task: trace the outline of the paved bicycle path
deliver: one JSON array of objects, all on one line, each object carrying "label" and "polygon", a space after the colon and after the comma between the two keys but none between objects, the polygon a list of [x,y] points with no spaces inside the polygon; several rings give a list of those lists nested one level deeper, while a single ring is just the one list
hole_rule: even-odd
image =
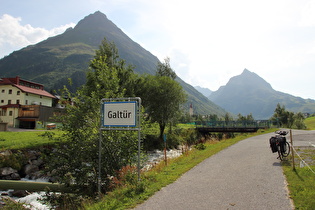
[{"label": "paved bicycle path", "polygon": [[143,209],[148,210],[168,210],[217,209],[279,209],[289,210],[294,208],[289,198],[286,183],[279,160],[277,160],[277,154],[271,152],[269,145],[269,139],[274,133],[270,133],[254,137],[248,138],[230,147],[207,159],[186,173],[175,182],[163,188],[145,202],[134,209],[141,210]]}]

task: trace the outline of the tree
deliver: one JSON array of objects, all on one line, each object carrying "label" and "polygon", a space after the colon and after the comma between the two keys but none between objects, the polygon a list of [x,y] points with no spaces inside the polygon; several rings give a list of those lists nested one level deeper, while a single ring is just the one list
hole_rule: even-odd
[{"label": "tree", "polygon": [[284,105],[282,106],[278,103],[271,120],[277,123],[279,127],[284,127],[301,129],[305,129],[306,127],[305,123],[304,122],[304,117],[302,113],[301,112],[297,113],[290,112],[286,110]]},{"label": "tree", "polygon": [[218,121],[219,119],[219,117],[215,114],[210,114],[209,116],[208,114],[208,119],[212,121]]},{"label": "tree", "polygon": [[277,123],[279,127],[281,127],[285,125],[287,125],[288,121],[288,118],[289,114],[286,110],[284,105],[282,106],[278,103],[274,112],[274,114],[271,119],[273,121]]},{"label": "tree", "polygon": [[244,116],[239,113],[237,116],[237,118],[238,116],[237,121],[254,121],[254,116],[253,118],[252,113],[248,114],[250,115]]},{"label": "tree", "polygon": [[230,113],[226,112],[226,114],[224,116],[224,120],[226,123],[226,124],[231,121],[233,121],[233,117]]},{"label": "tree", "polygon": [[297,112],[294,116],[294,127],[296,127],[298,129],[306,129],[306,126],[304,122],[305,117],[304,116],[300,111],[298,114]]},{"label": "tree", "polygon": [[146,81],[146,94],[143,98],[143,104],[149,116],[153,122],[157,122],[159,124],[160,132],[159,136],[162,141],[163,136],[166,125],[172,120],[177,117],[179,117],[180,107],[186,100],[186,96],[183,90],[181,85],[177,82],[168,77],[164,76],[148,76]]},{"label": "tree", "polygon": [[[136,84],[139,79],[139,77],[135,74],[131,65],[126,66],[125,61],[119,58],[118,51],[114,43],[108,43],[105,38],[101,43],[99,50],[96,51],[96,54],[90,64],[90,70],[87,75],[87,81],[85,86],[91,91],[102,88],[108,92],[108,90],[115,91],[110,94],[115,94],[119,93],[128,97],[134,96]],[[108,87],[113,84],[115,77],[119,78],[116,85],[116,90],[113,86]],[[102,91],[101,94],[105,94]]]},{"label": "tree", "polygon": [[159,123],[160,133],[159,137],[162,142],[164,132],[166,125],[176,118],[180,116],[179,114],[181,106],[186,100],[186,96],[181,85],[175,81],[176,75],[170,67],[169,63],[169,59],[165,59],[165,63],[159,63],[157,66],[157,71],[155,76],[149,75],[146,76],[142,96],[143,100],[143,104],[149,116],[153,122]]},{"label": "tree", "polygon": [[175,72],[172,69],[170,65],[170,57],[169,59],[168,57],[164,59],[164,63],[158,62],[156,74],[156,76],[164,76],[172,78],[174,80],[175,80],[177,76]]},{"label": "tree", "polygon": [[[100,136],[99,128],[100,126],[100,102],[102,98],[119,98],[124,97],[127,92],[129,84],[132,84],[133,72],[129,67],[125,67],[124,61],[118,59],[117,51],[114,45],[104,40],[96,54],[95,58],[91,61],[89,69],[87,73],[87,83],[73,95],[65,89],[65,94],[71,98],[75,105],[73,106],[66,106],[65,114],[61,118],[63,125],[64,134],[60,139],[61,145],[49,157],[48,168],[52,171],[58,182],[63,183],[73,188],[73,192],[81,193],[89,195],[93,195],[97,190],[98,172],[98,147]],[[108,177],[115,176],[116,171],[129,164],[132,164],[135,160],[137,149],[137,140],[136,136],[131,136],[131,133],[110,131],[112,132],[102,132],[103,145],[102,156],[104,159],[101,164],[103,185],[102,192],[106,192],[109,182]]]}]

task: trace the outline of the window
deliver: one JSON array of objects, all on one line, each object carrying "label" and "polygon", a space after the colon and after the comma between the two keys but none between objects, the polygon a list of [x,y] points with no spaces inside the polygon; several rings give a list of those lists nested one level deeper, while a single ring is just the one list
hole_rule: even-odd
[{"label": "window", "polygon": [[11,100],[8,100],[8,104],[11,104]]},{"label": "window", "polygon": [[17,95],[20,95],[20,91],[17,91]]},{"label": "window", "polygon": [[9,116],[12,116],[13,115],[13,111],[9,111]]},{"label": "window", "polygon": [[20,104],[20,100],[16,100],[16,104]]},{"label": "window", "polygon": [[12,94],[12,89],[10,89],[9,92],[9,94]]},{"label": "window", "polygon": [[25,104],[28,105],[28,100],[25,100]]},{"label": "window", "polygon": [[1,103],[4,103],[4,100],[1,100]]},{"label": "window", "polygon": [[1,110],[0,112],[0,116],[6,116],[6,110]]},{"label": "window", "polygon": [[1,92],[4,93],[5,93],[5,90],[3,88]]}]

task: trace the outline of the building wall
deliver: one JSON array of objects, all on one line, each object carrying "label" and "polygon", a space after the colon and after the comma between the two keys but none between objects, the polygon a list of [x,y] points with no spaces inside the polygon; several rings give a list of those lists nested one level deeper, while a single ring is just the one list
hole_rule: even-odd
[{"label": "building wall", "polygon": [[8,126],[11,127],[18,127],[19,123],[16,119],[18,117],[19,109],[17,108],[13,108],[1,109],[0,107],[0,121],[8,123]]},{"label": "building wall", "polygon": [[[3,85],[1,86],[0,87],[0,106],[7,105],[7,104],[19,104],[23,103],[24,96],[22,92],[17,88],[11,85]],[[11,102],[9,103],[9,99]]]},{"label": "building wall", "polygon": [[[52,99],[48,97],[35,95],[36,94],[32,94],[28,93],[30,94],[25,95],[25,102],[27,99],[28,105],[30,105],[35,104],[37,105],[50,106],[51,108],[52,104]],[[22,105],[27,105],[25,104],[24,104]]]},{"label": "building wall", "polygon": [[[31,105],[34,104],[48,106],[52,106],[52,99],[48,97],[36,95],[35,94],[27,93],[22,92],[21,90],[13,86],[9,85],[4,85],[0,86],[0,106],[7,105],[10,99],[12,104]],[[10,91],[11,89],[11,93],[10,95]]]}]

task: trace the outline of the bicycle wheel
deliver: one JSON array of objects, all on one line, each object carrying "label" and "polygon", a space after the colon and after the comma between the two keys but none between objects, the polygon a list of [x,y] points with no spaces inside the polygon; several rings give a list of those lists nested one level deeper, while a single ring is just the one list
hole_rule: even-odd
[{"label": "bicycle wheel", "polygon": [[283,157],[287,157],[290,153],[290,149],[291,149],[290,145],[287,141],[286,144],[282,145],[284,146],[284,150],[282,151],[281,152]]},{"label": "bicycle wheel", "polygon": [[277,144],[278,150],[278,160],[279,158],[282,162],[283,159],[283,156],[281,151],[280,144]]}]

